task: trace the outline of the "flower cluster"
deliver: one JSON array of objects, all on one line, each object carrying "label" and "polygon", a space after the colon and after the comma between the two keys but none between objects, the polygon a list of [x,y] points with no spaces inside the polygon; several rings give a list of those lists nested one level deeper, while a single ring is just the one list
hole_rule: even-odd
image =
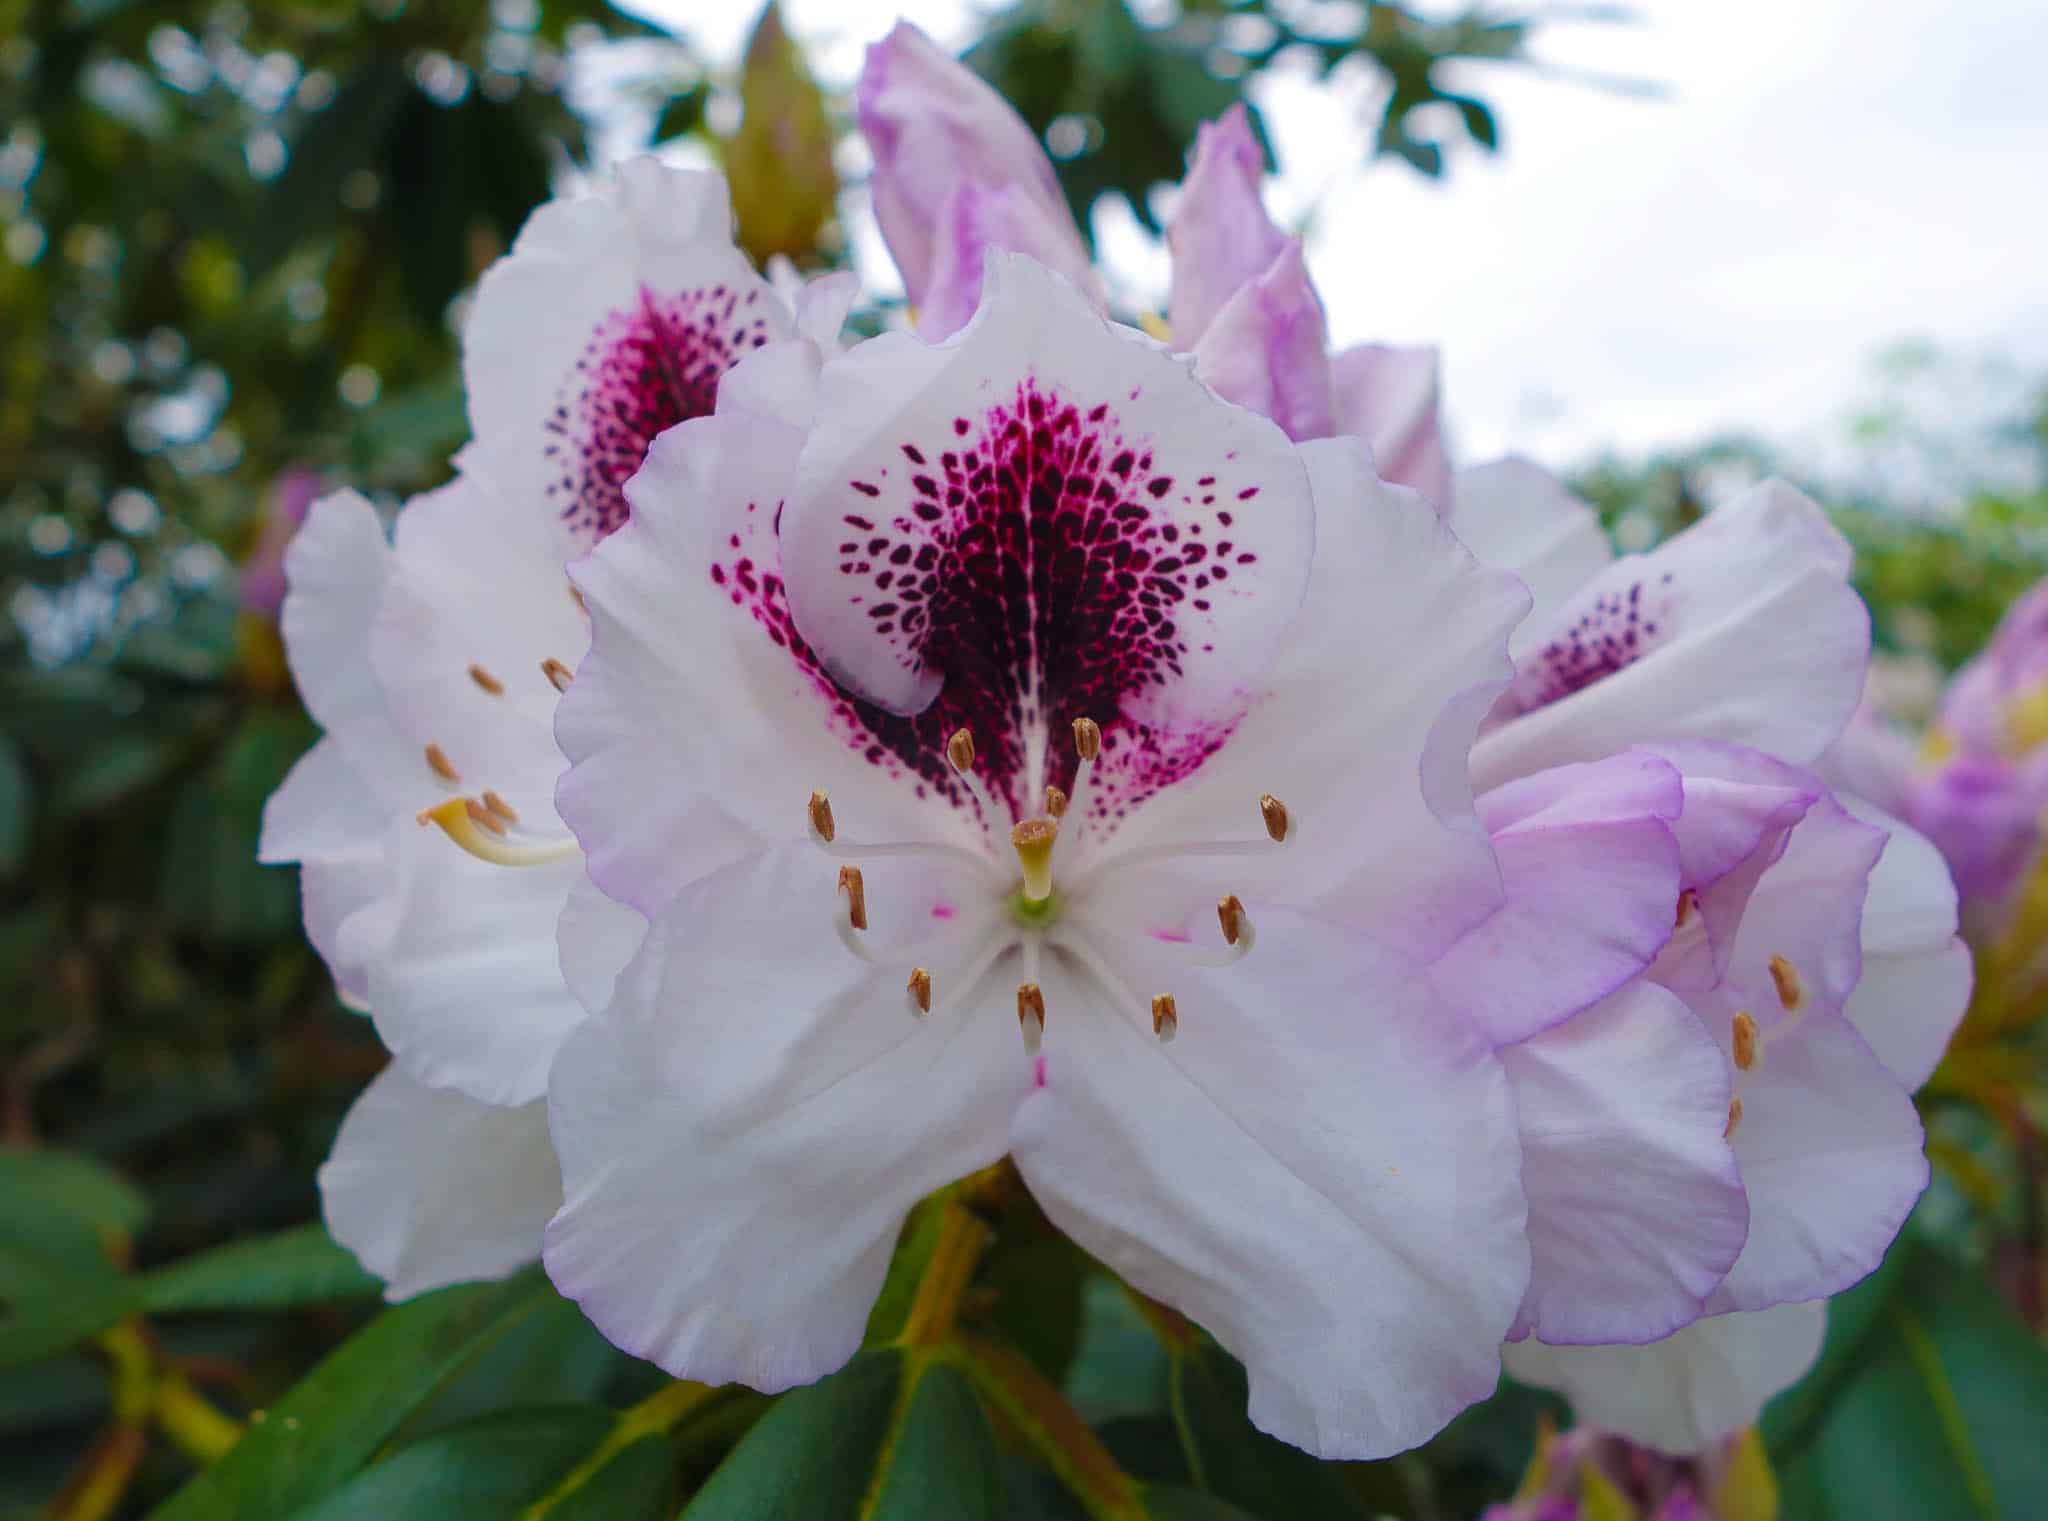
[{"label": "flower cluster", "polygon": [[1246,1364],[1256,1423],[1323,1456],[1376,1457],[1422,1442],[1510,1370],[1568,1392],[1585,1419],[1678,1453],[1726,1438],[1813,1359],[1829,1296],[1874,1268],[1927,1180],[1911,1090],[1932,1068],[1969,990],[1948,875],[1924,839],[1811,772],[1856,708],[1869,636],[1842,542],[1813,503],[1772,482],[1649,555],[1616,560],[1590,511],[1525,461],[1451,472],[1437,425],[1434,356],[1373,346],[1331,354],[1300,246],[1263,213],[1258,148],[1241,113],[1203,129],[1169,234],[1175,269],[1164,343],[1111,320],[1044,155],[1006,104],[912,29],[873,48],[859,96],[876,214],[917,310],[916,328],[841,347],[849,278],[772,287],[733,248],[722,184],[641,160],[596,193],[543,208],[479,289],[464,346],[473,435],[452,484],[405,507],[390,540],[370,504],[346,492],[317,505],[290,552],[283,634],[322,739],[269,805],[265,858],[301,863],[308,932],[395,1056],[351,1112],[321,1179],[331,1229],[402,1296],[534,1259],[614,1342],[684,1377],[777,1391],[830,1374],[857,1350],[907,1212],[927,1193],[1008,1156],[1051,1222],[1141,1292],[1185,1312]]}]

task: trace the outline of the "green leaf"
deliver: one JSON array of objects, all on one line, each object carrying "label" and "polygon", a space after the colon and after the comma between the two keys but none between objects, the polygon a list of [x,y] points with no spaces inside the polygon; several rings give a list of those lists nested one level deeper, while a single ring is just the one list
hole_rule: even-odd
[{"label": "green leaf", "polygon": [[535,1514],[549,1521],[630,1521],[637,1517],[670,1516],[672,1479],[669,1443],[663,1435],[650,1435],[621,1449],[590,1478],[556,1502]]},{"label": "green leaf", "polygon": [[1365,1521],[1371,1514],[1346,1481],[1343,1466],[1325,1463],[1256,1429],[1247,1416],[1248,1381],[1242,1366],[1218,1348],[1199,1345],[1174,1361],[1172,1390],[1173,1406],[1187,1452],[1188,1466],[1200,1487],[1257,1515],[1283,1521],[1306,1515],[1336,1521],[1353,1516]]},{"label": "green leaf", "polygon": [[276,1308],[378,1294],[380,1286],[318,1223],[206,1251],[145,1275],[140,1281],[141,1307],[150,1312]]},{"label": "green leaf", "polygon": [[32,826],[32,783],[17,747],[10,742],[0,741],[0,878],[11,876],[20,868],[27,854]]},{"label": "green leaf", "polygon": [[1765,1419],[1789,1513],[1808,1521],[1844,1521],[1875,1515],[1912,1515],[1919,1521],[1994,1521],[1998,1517],[2048,1515],[2048,1451],[2039,1434],[2048,1427],[2048,1354],[1978,1275],[1909,1236],[1896,1245],[1877,1286],[1864,1301],[1854,1300],[1809,1382],[1780,1399]]},{"label": "green leaf", "polygon": [[613,1414],[597,1405],[503,1411],[410,1444],[311,1505],[291,1513],[291,1521],[350,1521],[373,1517],[380,1521],[437,1521],[444,1517],[460,1517],[467,1521],[512,1521],[547,1493],[588,1452],[602,1442],[614,1423]]},{"label": "green leaf", "polygon": [[267,1521],[315,1501],[357,1473],[418,1406],[505,1333],[556,1296],[536,1269],[503,1283],[441,1290],[383,1313],[324,1360],[245,1434],[233,1450],[151,1513],[153,1521]]},{"label": "green leaf", "polygon": [[80,1154],[51,1150],[0,1150],[0,1199],[7,1200],[7,1229],[0,1237],[0,1368],[22,1366],[74,1345],[119,1319],[133,1307],[132,1289],[115,1268],[109,1248],[122,1247],[146,1217],[147,1205],[139,1194],[109,1169]]},{"label": "green leaf", "polygon": [[[1154,1484],[1143,1491],[1144,1510],[1151,1521],[1254,1521],[1252,1514],[1214,1495],[1195,1489]],[[1321,1521],[1321,1513],[1305,1512],[1295,1514],[1315,1517]]]},{"label": "green leaf", "polygon": [[993,1521],[1003,1510],[997,1455],[985,1417],[966,1379],[952,1367],[894,1348],[866,1352],[838,1374],[782,1398],[750,1431],[684,1511],[685,1521]]},{"label": "green leaf", "polygon": [[1065,1395],[1085,1421],[1095,1425],[1118,1418],[1144,1416],[1166,1411],[1170,1402],[1170,1366],[1165,1350],[1132,1305],[1128,1295],[1115,1280],[1098,1275],[1088,1280],[1083,1290],[1083,1316],[1079,1347],[1061,1385]]}]

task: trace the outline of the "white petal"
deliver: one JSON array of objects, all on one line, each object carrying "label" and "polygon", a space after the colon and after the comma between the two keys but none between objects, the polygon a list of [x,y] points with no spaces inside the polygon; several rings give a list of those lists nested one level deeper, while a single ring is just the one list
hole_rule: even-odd
[{"label": "white petal", "polygon": [[722,178],[641,158],[627,162],[594,194],[549,202],[530,217],[511,249],[482,279],[464,336],[464,381],[478,449],[474,467],[492,476],[528,513],[565,531],[564,542],[585,544],[616,527],[625,511],[620,489],[657,435],[681,420],[711,412],[720,376],[742,354],[789,334],[791,318],[732,242],[729,200]]},{"label": "white petal", "polygon": [[1613,561],[1614,553],[1596,514],[1543,468],[1517,455],[1458,471],[1454,478],[1452,527],[1483,564],[1515,574],[1528,586],[1535,600],[1530,616],[1510,644],[1516,660],[1527,660],[1572,597]]},{"label": "white petal", "polygon": [[[751,859],[697,884],[672,902],[619,982],[611,1009],[586,1023],[563,1049],[550,1082],[551,1127],[563,1164],[567,1201],[546,1232],[549,1274],[613,1342],[683,1377],[774,1392],[831,1373],[856,1350],[905,1213],[925,1193],[1002,1155],[1013,1105],[1030,1078],[1011,1009],[1013,976],[949,991],[947,967],[964,945],[918,951],[935,976],[934,1009],[921,1021],[908,1012],[905,988],[912,950],[878,968],[855,960],[830,929],[835,895],[829,863],[804,847]],[[880,948],[903,942],[934,905],[929,872],[869,871],[870,939]]]},{"label": "white petal", "polygon": [[541,1096],[555,1051],[585,1012],[565,984],[557,944],[557,924],[583,865],[573,857],[541,866],[504,867],[476,859],[435,829],[407,821],[393,825],[396,875],[392,898],[393,932],[380,957],[369,966],[368,995],[377,1030],[400,1064],[429,1085],[456,1089],[484,1103],[523,1104]]},{"label": "white petal", "polygon": [[367,1003],[371,967],[383,959],[396,928],[395,871],[381,833],[375,845],[304,862],[300,869],[302,909],[307,938],[321,954],[342,996],[360,1006]]},{"label": "white petal", "polygon": [[1868,614],[1847,581],[1848,547],[1817,506],[1781,482],[1767,482],[1645,556],[1620,559],[1595,578],[1551,622],[1473,755],[1474,780],[1481,789],[1544,767],[1598,757],[1637,743],[1699,739],[1750,746],[1793,763],[1811,762],[1835,740],[1860,698],[1868,648]]},{"label": "white petal", "polygon": [[1324,1458],[1379,1458],[1425,1441],[1462,1407],[1491,1393],[1499,1370],[1495,1345],[1526,1288],[1528,1260],[1511,1110],[1504,1075],[1482,1039],[1414,976],[1366,954],[1353,939],[1258,907],[1260,948],[1229,970],[1204,975],[1182,966],[1171,985],[1152,980],[1171,966],[1120,944],[1118,971],[1142,995],[1169,985],[1179,1000],[1179,1037],[1162,1046],[1140,1009],[1119,1006],[1056,959],[1049,968],[1043,1082],[1019,1111],[1012,1151],[1034,1195],[1061,1229],[1140,1289],[1192,1316],[1248,1367],[1253,1423]]},{"label": "white petal", "polygon": [[561,967],[566,982],[575,998],[587,1011],[596,1012],[609,1004],[617,978],[645,940],[648,924],[641,912],[604,895],[586,875],[579,876],[570,890],[559,921]]},{"label": "white petal", "polygon": [[1340,352],[1329,362],[1336,430],[1366,440],[1382,478],[1419,491],[1439,513],[1448,514],[1452,505],[1452,478],[1441,426],[1438,352],[1435,348],[1363,344]]},{"label": "white petal", "polygon": [[1709,1303],[1710,1310],[1756,1309],[1787,1301],[1815,1299],[1844,1290],[1875,1269],[1928,1181],[1921,1125],[1910,1098],[1843,1017],[1816,1014],[1805,1017],[1767,1042],[1762,1060],[1736,1085],[1744,1110],[1733,1144],[1751,1206],[1751,1230],[1743,1253]]},{"label": "white petal", "polygon": [[1968,1006],[1975,974],[1969,947],[1960,937],[1952,937],[1935,950],[1880,954],[1865,946],[1862,977],[1843,1011],[1886,1068],[1910,1091],[1925,1083],[1939,1064],[1950,1038]]},{"label": "white petal", "polygon": [[390,813],[337,738],[323,737],[298,762],[265,804],[257,858],[265,864],[278,864],[364,851],[380,839]]},{"label": "white petal", "polygon": [[898,334],[864,343],[824,368],[817,425],[807,443],[780,535],[792,614],[811,647],[844,684],[892,713],[919,714],[946,690],[983,741],[992,790],[1023,794],[1021,736],[991,742],[1036,721],[1060,726],[1084,711],[1106,726],[1115,715],[1185,733],[1233,719],[1297,611],[1308,574],[1314,516],[1306,472],[1274,424],[1221,402],[1192,378],[1188,366],[1131,330],[1108,325],[1068,283],[1022,256],[991,252],[981,310],[952,342],[933,348]]},{"label": "white petal", "polygon": [[1302,611],[1264,679],[1264,694],[1225,744],[1188,779],[1163,791],[1117,830],[1108,849],[1258,834],[1257,798],[1270,791],[1298,818],[1298,840],[1288,849],[1229,863],[1231,889],[1323,908],[1421,956],[1439,952],[1500,902],[1499,875],[1474,813],[1464,763],[1476,725],[1507,677],[1506,634],[1526,606],[1526,593],[1505,574],[1481,570],[1417,495],[1378,482],[1354,440],[1303,445],[1315,492],[1317,550]]},{"label": "white petal", "polygon": [[1655,985],[1639,981],[1564,1024],[1499,1053],[1513,1085],[1522,1144],[1533,1263],[1531,1287],[1515,1329],[1551,1343],[1638,1342],[1664,1336],[1698,1316],[1702,1303],[1732,1265],[1746,1238],[1748,1212],[1734,1155],[1723,1135],[1730,1094],[1727,1064],[1716,1042],[1682,1001]]},{"label": "white petal", "polygon": [[348,1112],[318,1179],[327,1228],[368,1270],[385,1280],[387,1297],[396,1301],[454,1283],[502,1277],[538,1258],[543,1228],[561,1198],[558,1169],[548,1140],[544,1107],[537,1103],[504,1108],[485,1105],[451,1092],[425,1087],[394,1065],[371,1082]]},{"label": "white petal", "polygon": [[1532,1340],[1508,1345],[1502,1355],[1511,1374],[1522,1381],[1559,1390],[1571,1401],[1577,1421],[1674,1454],[1698,1454],[1755,1422],[1767,1400],[1796,1382],[1817,1359],[1826,1328],[1826,1306],[1815,1303],[1706,1318],[1651,1346],[1549,1347]]},{"label": "white petal", "polygon": [[1797,980],[1798,1016],[1840,1013],[1861,972],[1860,925],[1864,914],[1867,882],[1887,843],[1881,831],[1854,818],[1831,797],[1820,797],[1789,834],[1782,855],[1763,874],[1748,899],[1725,966],[1729,984],[1744,993],[1767,1035],[1779,1020],[1796,1016],[1785,1008],[1773,977],[1774,960],[1790,966]]}]

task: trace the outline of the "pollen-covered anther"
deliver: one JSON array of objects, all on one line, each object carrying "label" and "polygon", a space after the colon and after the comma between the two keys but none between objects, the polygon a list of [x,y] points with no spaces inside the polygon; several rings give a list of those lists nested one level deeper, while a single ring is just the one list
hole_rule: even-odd
[{"label": "pollen-covered anther", "polygon": [[971,731],[965,727],[960,727],[949,737],[946,747],[948,761],[955,771],[963,774],[972,771],[976,758],[976,748]]},{"label": "pollen-covered anther", "polygon": [[558,692],[566,692],[573,679],[573,673],[565,663],[552,657],[540,661],[540,668],[544,676]]},{"label": "pollen-covered anther", "polygon": [[473,663],[467,667],[469,677],[473,683],[488,695],[495,696],[503,695],[505,689],[501,681],[481,665]]},{"label": "pollen-covered anther", "polygon": [[1171,1042],[1177,1033],[1177,1003],[1172,993],[1162,993],[1152,997],[1151,1008],[1153,1032],[1162,1044]]},{"label": "pollen-covered anther", "polygon": [[1217,906],[1218,917],[1224,939],[1227,945],[1235,947],[1250,934],[1250,922],[1241,901],[1234,893],[1220,899]]},{"label": "pollen-covered anther", "polygon": [[1013,827],[1010,838],[1022,869],[1024,899],[1031,903],[1041,903],[1050,897],[1052,890],[1052,856],[1058,833],[1058,825],[1050,818],[1027,819]]},{"label": "pollen-covered anther", "polygon": [[836,835],[836,823],[827,793],[822,790],[813,790],[808,801],[808,822],[810,831],[816,840],[825,844],[832,843]]},{"label": "pollen-covered anther", "polygon": [[477,858],[495,865],[516,867],[540,865],[571,859],[579,850],[573,838],[545,842],[515,841],[508,838],[507,819],[473,797],[454,797],[419,812],[416,816],[419,825],[436,825],[456,844]]},{"label": "pollen-covered anther", "polygon": [[497,835],[502,836],[506,834],[506,826],[493,811],[482,802],[473,798],[463,799],[466,814],[473,822]]},{"label": "pollen-covered anther", "polygon": [[493,790],[487,789],[481,795],[481,803],[487,811],[506,824],[515,825],[519,822],[519,815],[504,798]]},{"label": "pollen-covered anther", "polygon": [[1045,790],[1045,810],[1048,816],[1056,820],[1064,816],[1069,804],[1068,795],[1057,786],[1048,785]]},{"label": "pollen-covered anther", "polygon": [[1755,1066],[1760,1053],[1760,1035],[1756,1019],[1747,1011],[1738,1011],[1732,1019],[1732,1054],[1735,1065],[1741,1071],[1747,1072]]},{"label": "pollen-covered anther", "polygon": [[907,1001],[912,1013],[920,1018],[929,1013],[932,1002],[932,976],[926,968],[914,967],[909,976],[906,988]]},{"label": "pollen-covered anther", "polygon": [[1744,1109],[1740,1097],[1731,1098],[1728,1110],[1727,1122],[1724,1128],[1724,1139],[1732,1139],[1735,1135],[1743,1117]]},{"label": "pollen-covered anther", "polygon": [[1039,983],[1027,981],[1019,984],[1017,992],[1017,1010],[1020,1029],[1027,1054],[1034,1057],[1039,1053],[1043,1038],[1045,1019],[1045,1003]]},{"label": "pollen-covered anther", "polygon": [[1691,888],[1685,888],[1678,894],[1674,920],[1674,929],[1683,928],[1694,913],[1698,911],[1699,902],[1697,891]]},{"label": "pollen-covered anther", "polygon": [[1292,837],[1296,826],[1287,806],[1271,793],[1261,795],[1259,802],[1260,814],[1268,835],[1275,843],[1286,844]]},{"label": "pollen-covered anther", "polygon": [[1804,1007],[1805,995],[1802,981],[1796,970],[1788,960],[1781,955],[1772,955],[1768,965],[1769,973],[1781,1005],[1789,1012],[1798,1012]]},{"label": "pollen-covered anther", "polygon": [[1073,720],[1072,728],[1076,753],[1079,760],[1091,762],[1098,758],[1101,750],[1102,736],[1099,725],[1092,719],[1084,716]]},{"label": "pollen-covered anther", "polygon": [[844,865],[839,868],[837,888],[846,897],[846,920],[852,929],[865,931],[868,927],[863,874],[859,868],[851,865]]},{"label": "pollen-covered anther", "polygon": [[424,756],[428,765],[437,777],[452,786],[460,784],[461,778],[445,752],[437,743],[428,743],[424,748]]}]

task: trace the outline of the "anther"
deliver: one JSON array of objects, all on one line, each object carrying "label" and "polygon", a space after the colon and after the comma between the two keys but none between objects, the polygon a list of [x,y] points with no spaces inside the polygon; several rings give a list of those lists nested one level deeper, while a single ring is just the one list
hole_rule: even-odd
[{"label": "anther", "polygon": [[579,610],[588,616],[589,611],[586,600],[580,589],[572,583],[567,588],[570,596]]},{"label": "anther", "polygon": [[497,817],[495,813],[478,800],[472,798],[463,800],[466,813],[473,822],[497,835],[502,836],[506,834],[505,824]]},{"label": "anther", "polygon": [[1151,1005],[1153,1032],[1162,1044],[1173,1040],[1177,1032],[1177,1007],[1175,997],[1170,993],[1154,995]]},{"label": "anther", "polygon": [[519,821],[518,814],[501,795],[492,790],[486,789],[481,796],[482,804],[488,811],[508,824],[516,825]]},{"label": "anther", "polygon": [[835,839],[836,826],[828,795],[822,790],[814,790],[810,796],[808,807],[809,826],[813,834],[824,843],[829,844]]},{"label": "anther", "polygon": [[427,763],[436,775],[450,785],[459,785],[461,778],[443,749],[437,743],[428,743],[423,750]]},{"label": "anther", "polygon": [[1727,1120],[1724,1130],[1724,1139],[1733,1139],[1743,1117],[1744,1110],[1741,1098],[1737,1097],[1730,1100]]},{"label": "anther", "polygon": [[947,741],[946,751],[949,762],[957,773],[967,773],[973,769],[976,758],[976,749],[971,731],[963,726],[955,731]]},{"label": "anther", "polygon": [[1232,894],[1220,899],[1217,906],[1218,918],[1226,944],[1236,946],[1248,925],[1242,903],[1236,895]]},{"label": "anther", "polygon": [[551,657],[540,661],[540,668],[544,676],[558,692],[566,692],[573,679],[573,673],[567,665],[557,659]]},{"label": "anther", "polygon": [[502,695],[505,687],[495,676],[479,664],[471,664],[468,668],[468,674],[473,682],[487,694],[494,696]]},{"label": "anther", "polygon": [[1788,960],[1780,955],[1773,955],[1769,961],[1769,972],[1780,1002],[1787,1011],[1796,1012],[1804,1005],[1804,993],[1802,982],[1796,970]]},{"label": "anther", "polygon": [[913,967],[907,985],[907,997],[912,1013],[920,1017],[929,1013],[932,1001],[932,978],[930,972],[922,967]]},{"label": "anther", "polygon": [[1028,819],[1013,827],[1011,838],[1023,872],[1023,898],[1030,903],[1041,903],[1050,897],[1052,890],[1052,856],[1058,833],[1057,825],[1050,819]]},{"label": "anther", "polygon": [[1753,1068],[1759,1055],[1759,1032],[1757,1022],[1748,1011],[1739,1011],[1732,1018],[1732,1047],[1734,1063],[1739,1070],[1747,1072]]},{"label": "anther", "polygon": [[838,889],[847,896],[847,919],[853,929],[865,931],[868,927],[863,877],[859,868],[851,865],[842,865],[838,874]]},{"label": "anther", "polygon": [[1262,794],[1259,800],[1260,813],[1269,837],[1276,843],[1285,843],[1290,838],[1292,827],[1289,811],[1284,803],[1271,794]]},{"label": "anther", "polygon": [[570,859],[579,851],[573,839],[542,843],[508,841],[503,819],[474,799],[459,797],[446,800],[417,814],[420,825],[437,824],[454,843],[478,858],[500,866],[530,866]]},{"label": "anther", "polygon": [[1064,816],[1069,802],[1068,795],[1057,786],[1048,785],[1045,790],[1045,811],[1052,819],[1058,819]]},{"label": "anther", "polygon": [[1090,762],[1096,760],[1100,753],[1102,736],[1098,724],[1088,716],[1074,719],[1072,726],[1076,754],[1080,760]]},{"label": "anther", "polygon": [[1043,1036],[1045,1019],[1045,1004],[1039,983],[1027,981],[1019,984],[1017,992],[1017,1008],[1019,1024],[1027,1054],[1034,1057],[1039,1054]]},{"label": "anther", "polygon": [[1674,930],[1683,927],[1694,912],[1698,910],[1698,895],[1696,889],[1686,888],[1678,894],[1674,922]]}]

